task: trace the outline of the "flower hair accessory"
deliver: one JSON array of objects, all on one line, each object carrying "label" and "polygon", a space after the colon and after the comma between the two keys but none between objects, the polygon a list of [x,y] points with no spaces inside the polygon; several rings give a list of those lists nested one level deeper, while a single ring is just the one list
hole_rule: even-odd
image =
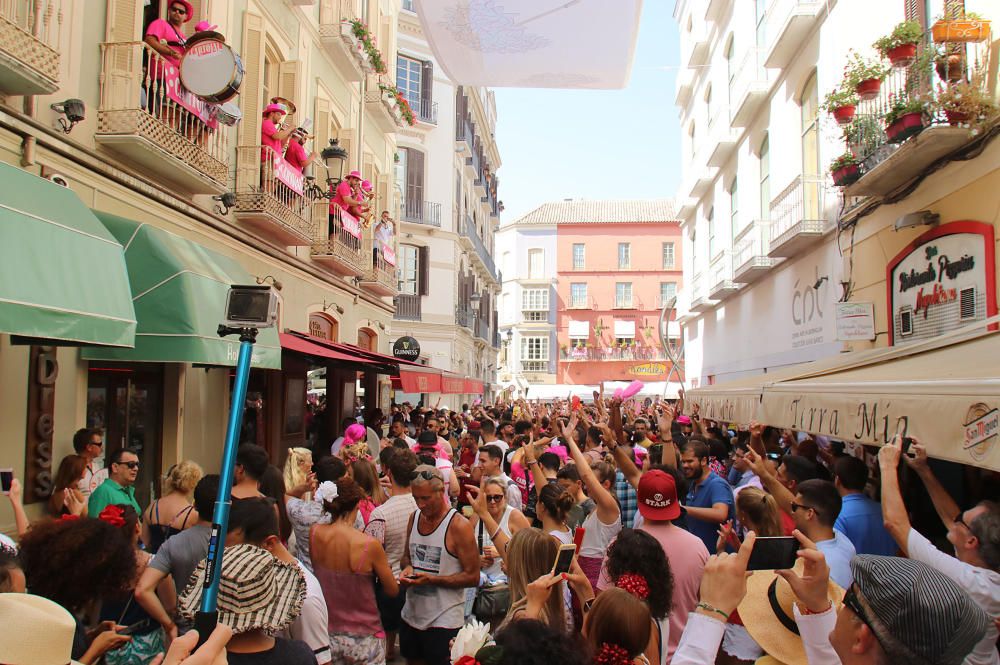
[{"label": "flower hair accessory", "polygon": [[629,665],[632,661],[627,650],[616,644],[605,642],[601,645],[594,659],[595,665]]},{"label": "flower hair accessory", "polygon": [[332,500],[338,498],[338,487],[333,481],[325,481],[320,483],[313,495],[313,500],[321,504],[328,500]]},{"label": "flower hair accessory", "polygon": [[117,528],[125,526],[126,522],[124,515],[124,510],[118,505],[111,504],[105,507],[98,516],[99,519]]},{"label": "flower hair accessory", "polygon": [[623,589],[641,600],[646,600],[650,592],[647,580],[641,575],[634,573],[627,573],[620,576],[617,580],[615,584],[618,588]]},{"label": "flower hair accessory", "polygon": [[74,521],[80,519],[80,516],[75,514],[64,514],[60,516],[60,521]]}]

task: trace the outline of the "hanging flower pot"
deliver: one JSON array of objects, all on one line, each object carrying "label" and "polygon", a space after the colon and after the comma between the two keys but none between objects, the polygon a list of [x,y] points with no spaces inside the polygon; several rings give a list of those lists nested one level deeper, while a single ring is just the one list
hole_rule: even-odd
[{"label": "hanging flower pot", "polygon": [[841,125],[849,124],[853,120],[856,110],[856,105],[845,105],[833,109],[832,114],[837,123]]},{"label": "hanging flower pot", "polygon": [[966,66],[964,55],[958,52],[952,52],[945,55],[938,56],[935,61],[935,68],[938,75],[942,80],[953,82],[959,81],[964,77]]},{"label": "hanging flower pot", "polygon": [[950,126],[957,126],[967,121],[969,117],[968,114],[957,110],[945,109],[944,113]]},{"label": "hanging flower pot", "polygon": [[856,162],[842,167],[831,173],[835,186],[847,186],[857,181],[861,177],[860,167]]},{"label": "hanging flower pot", "polygon": [[892,124],[887,126],[886,131],[887,138],[890,143],[900,143],[922,131],[924,126],[923,121],[923,113],[918,111],[904,114],[898,117]]},{"label": "hanging flower pot", "polygon": [[935,43],[962,42],[967,43],[981,42],[989,38],[991,21],[965,18],[958,20],[939,20],[932,27],[932,38]]},{"label": "hanging flower pot", "polygon": [[904,44],[887,50],[886,55],[893,67],[904,67],[909,65],[915,60],[917,49],[917,44],[914,43],[910,44]]},{"label": "hanging flower pot", "polygon": [[881,86],[881,80],[877,78],[871,78],[859,82],[855,87],[855,91],[860,99],[864,101],[871,100],[878,96]]}]

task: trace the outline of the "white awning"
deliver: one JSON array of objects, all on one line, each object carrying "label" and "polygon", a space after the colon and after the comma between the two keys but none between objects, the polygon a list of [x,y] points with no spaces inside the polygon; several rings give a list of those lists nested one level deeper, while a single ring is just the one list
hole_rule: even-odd
[{"label": "white awning", "polygon": [[495,87],[617,89],[626,87],[630,76],[643,0],[616,0],[612,3],[575,0],[414,0],[415,9],[436,58],[450,79],[461,85]]},{"label": "white awning", "polygon": [[589,339],[589,323],[586,321],[577,321],[569,320],[568,333],[569,339]]},{"label": "white awning", "polygon": [[681,339],[681,330],[680,323],[672,320],[668,321],[667,330],[667,335],[668,339]]},{"label": "white awning", "polygon": [[629,320],[614,320],[614,334],[615,338],[635,338],[635,321]]}]

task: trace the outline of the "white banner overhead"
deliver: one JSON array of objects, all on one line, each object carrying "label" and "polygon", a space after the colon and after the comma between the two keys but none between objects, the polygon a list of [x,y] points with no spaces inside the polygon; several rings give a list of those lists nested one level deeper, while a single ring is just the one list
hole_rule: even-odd
[{"label": "white banner overhead", "polygon": [[625,88],[630,77],[643,0],[463,0],[414,0],[415,10],[420,17],[424,33],[438,61],[451,79],[460,85],[496,87],[613,89]]}]

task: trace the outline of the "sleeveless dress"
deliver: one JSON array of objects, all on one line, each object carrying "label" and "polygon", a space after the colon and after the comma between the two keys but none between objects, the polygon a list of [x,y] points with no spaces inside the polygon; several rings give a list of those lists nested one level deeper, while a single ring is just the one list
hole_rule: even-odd
[{"label": "sleeveless dress", "polygon": [[[172,536],[177,534],[184,530],[186,526],[188,518],[193,509],[193,505],[188,507],[177,513],[168,525],[159,523],[158,500],[153,503],[152,518],[151,522],[148,526],[150,531],[150,545],[148,549],[150,553],[155,554],[165,541]],[[172,526],[182,514],[184,517],[179,529]]]},{"label": "sleeveless dress", "polygon": [[[161,626],[149,616],[130,594],[127,600],[114,602],[103,602],[99,616],[101,621],[110,620],[125,626],[131,626],[140,622],[144,622],[142,627],[132,635],[132,639],[119,648],[106,653],[103,660],[109,665],[146,665],[158,654],[165,651],[165,635]],[[139,567],[144,570],[152,557],[143,551],[144,562]]]},{"label": "sleeveless dress", "polygon": [[[313,572],[319,583],[327,603],[330,644],[333,662],[346,665],[385,664],[384,633],[376,603],[373,572],[352,571],[348,572],[335,571],[322,566],[313,561]],[[368,556],[369,541],[366,545],[358,568],[363,569]]]},{"label": "sleeveless dress", "polygon": [[[435,586],[416,586],[408,588],[401,618],[412,628],[422,631],[431,628],[460,629],[464,622],[464,589],[458,588],[454,589]],[[415,513],[409,537],[409,547],[410,561],[414,571],[444,576],[454,575],[462,571],[461,563],[455,555],[446,548],[446,535],[451,522],[459,514],[454,509],[450,509],[439,525],[428,535],[421,534],[419,530],[419,512]]]}]

